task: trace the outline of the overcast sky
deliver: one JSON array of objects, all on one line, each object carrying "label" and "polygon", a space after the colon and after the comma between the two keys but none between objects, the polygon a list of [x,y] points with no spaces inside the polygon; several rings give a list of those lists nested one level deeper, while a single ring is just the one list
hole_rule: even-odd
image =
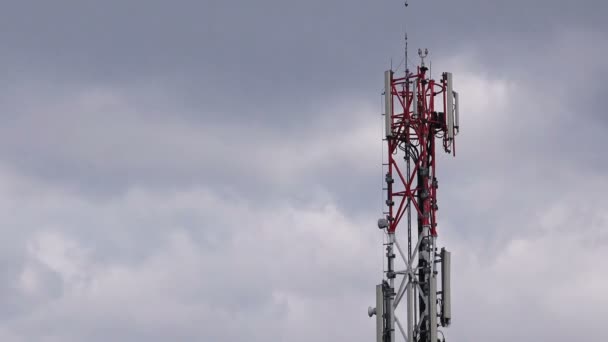
[{"label": "overcast sky", "polygon": [[439,194],[439,243],[453,251],[453,325],[445,331],[448,341],[606,341],[608,334],[602,326],[608,314],[608,197],[608,158],[604,149],[608,117],[605,109],[608,42],[608,5],[605,1],[519,0],[410,0],[407,12],[401,0],[284,0],[232,1],[90,0],[3,1],[0,15],[0,205],[0,340],[8,342],[183,341],[354,341],[369,342],[374,340],[375,322],[365,314],[382,274],[382,236],[375,223],[382,211],[381,95],[384,70],[402,60],[404,28],[408,31],[410,49],[429,48],[434,77],[451,70],[461,101],[461,127],[456,158],[444,155],[438,160]]}]

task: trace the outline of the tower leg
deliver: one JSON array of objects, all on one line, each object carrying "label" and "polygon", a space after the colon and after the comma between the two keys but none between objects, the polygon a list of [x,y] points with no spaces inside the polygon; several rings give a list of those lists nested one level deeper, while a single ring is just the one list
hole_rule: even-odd
[{"label": "tower leg", "polygon": [[414,317],[415,313],[414,308],[414,282],[413,284],[414,279],[410,275],[406,275],[409,279],[409,283],[406,290],[407,308],[407,330],[408,342],[414,342],[414,327],[415,329]]},{"label": "tower leg", "polygon": [[436,342],[438,339],[437,308],[437,290],[436,265],[434,261],[435,247],[435,238],[429,234],[430,239],[431,243],[429,254],[429,260],[428,258],[430,273],[428,276],[429,285],[428,302],[429,308],[428,312],[429,316],[429,333],[431,342]]},{"label": "tower leg", "polygon": [[386,342],[395,342],[395,323],[394,302],[396,293],[395,292],[395,276],[394,263],[395,255],[394,250],[395,236],[393,232],[389,232],[389,242],[387,246],[387,259],[388,263],[387,272],[388,283],[389,285],[387,297],[388,297],[387,310],[387,329],[386,333],[387,337]]}]

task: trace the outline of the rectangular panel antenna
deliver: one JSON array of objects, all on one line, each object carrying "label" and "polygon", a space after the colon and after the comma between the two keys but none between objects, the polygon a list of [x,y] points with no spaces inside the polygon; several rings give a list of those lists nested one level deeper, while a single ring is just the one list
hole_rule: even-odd
[{"label": "rectangular panel antenna", "polygon": [[392,78],[393,74],[392,70],[386,70],[385,73],[385,80],[384,84],[385,92],[385,130],[387,138],[393,136],[392,126],[393,116],[393,109],[392,86]]},{"label": "rectangular panel antenna", "polygon": [[446,97],[447,101],[446,108],[447,112],[446,115],[447,131],[448,137],[451,141],[454,137],[454,99],[452,81],[452,73],[446,72],[447,87],[446,92]]},{"label": "rectangular panel antenna", "polygon": [[454,127],[456,131],[455,130],[456,135],[459,131],[459,101],[458,92],[454,91],[455,109],[455,120]]},{"label": "rectangular panel antenna", "polygon": [[418,116],[418,93],[417,80],[415,79],[412,83],[412,115],[415,120]]},{"label": "rectangular panel antenna", "polygon": [[450,272],[451,264],[451,253],[444,248],[441,248],[441,260],[442,292],[442,297],[441,326],[447,327],[451,322],[451,276]]},{"label": "rectangular panel antenna", "polygon": [[[427,308],[428,316],[428,324],[432,327],[438,327],[437,301],[437,279],[436,272],[432,272],[429,276],[428,283],[428,299],[429,303],[433,303]],[[439,341],[437,337],[437,329],[429,329],[429,341]]]},{"label": "rectangular panel antenna", "polygon": [[384,285],[380,284],[376,286],[376,318],[377,338],[377,342],[383,342],[384,328],[384,291],[383,286]]}]

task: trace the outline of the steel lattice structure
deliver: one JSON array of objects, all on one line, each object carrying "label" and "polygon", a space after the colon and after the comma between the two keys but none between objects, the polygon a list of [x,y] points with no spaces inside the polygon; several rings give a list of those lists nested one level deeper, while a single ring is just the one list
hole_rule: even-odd
[{"label": "steel lattice structure", "polygon": [[[378,221],[378,225],[388,236],[386,247],[386,272],[382,284],[377,286],[376,308],[369,308],[369,316],[377,315],[377,342],[394,342],[396,325],[407,342],[438,342],[439,326],[447,327],[451,320],[450,289],[450,253],[443,249],[439,252],[436,246],[438,201],[437,197],[438,181],[436,175],[436,142],[440,142],[440,146],[445,152],[455,154],[455,137],[459,130],[458,95],[452,88],[452,73],[443,72],[439,81],[432,79],[423,61],[429,52],[418,50],[421,61],[415,72],[406,71],[404,77],[395,77],[393,70],[385,71],[385,133],[387,149],[386,172],[385,176],[386,206],[385,216]],[[394,233],[403,226],[407,227],[408,245],[407,254],[401,247]],[[402,325],[396,313],[399,304],[405,302],[407,319],[406,328]],[[396,251],[399,255],[404,269],[396,269]],[[412,212],[417,216],[417,229],[412,231]],[[441,273],[441,292],[437,288],[437,280]],[[396,280],[401,284],[396,289]],[[441,264],[441,271],[436,267]]]}]

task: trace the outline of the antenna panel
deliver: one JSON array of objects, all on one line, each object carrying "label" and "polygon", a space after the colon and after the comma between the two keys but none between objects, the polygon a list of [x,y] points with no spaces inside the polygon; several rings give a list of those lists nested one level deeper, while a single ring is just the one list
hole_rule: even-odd
[{"label": "antenna panel", "polygon": [[415,79],[412,83],[412,88],[413,86],[412,93],[412,115],[414,119],[418,117],[418,93],[417,80]]},{"label": "antenna panel", "polygon": [[393,117],[393,109],[392,86],[392,78],[393,74],[392,70],[386,70],[385,73],[385,79],[384,86],[385,90],[384,95],[385,93],[385,130],[387,138],[393,136],[392,126]]},{"label": "antenna panel", "polygon": [[456,135],[459,131],[459,99],[458,92],[454,91],[455,109],[455,121],[454,126],[456,131],[455,132]]},{"label": "antenna panel", "polygon": [[384,335],[384,291],[383,286],[384,285],[380,284],[376,286],[376,330],[377,342],[384,342],[383,334]]},{"label": "antenna panel", "polygon": [[450,140],[453,140],[454,136],[454,98],[452,80],[452,73],[446,71],[446,84],[447,82],[446,97],[447,101],[446,108],[447,113],[446,114],[447,133]]},{"label": "antenna panel", "polygon": [[444,327],[448,326],[451,322],[451,276],[450,272],[451,264],[451,253],[444,248],[441,248],[441,262],[442,298],[442,302],[441,323]]}]

